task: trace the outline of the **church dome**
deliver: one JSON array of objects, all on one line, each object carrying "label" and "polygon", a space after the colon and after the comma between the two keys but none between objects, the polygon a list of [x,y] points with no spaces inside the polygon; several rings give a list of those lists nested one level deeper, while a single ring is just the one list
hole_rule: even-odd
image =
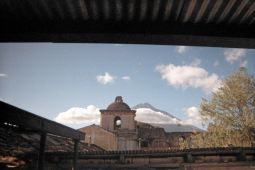
[{"label": "church dome", "polygon": [[129,111],[131,110],[129,106],[125,103],[123,101],[121,96],[118,96],[115,98],[115,102],[111,103],[107,108],[107,110],[111,110],[124,111]]}]

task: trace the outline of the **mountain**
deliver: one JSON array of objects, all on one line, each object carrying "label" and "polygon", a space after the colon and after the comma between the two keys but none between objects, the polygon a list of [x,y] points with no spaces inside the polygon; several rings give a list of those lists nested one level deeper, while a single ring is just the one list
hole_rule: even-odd
[{"label": "mountain", "polygon": [[195,126],[191,125],[175,124],[163,124],[151,123],[151,125],[153,125],[154,127],[158,127],[165,128],[163,129],[167,132],[186,132],[203,131],[203,130]]},{"label": "mountain", "polygon": [[[146,109],[150,109],[150,111],[147,115],[146,118],[142,116],[143,120],[140,119],[139,121],[151,124],[152,126],[164,128],[165,131],[168,132],[190,132],[199,131],[203,131],[203,130],[193,125],[182,124],[180,119],[167,112],[156,108],[150,104],[148,103],[141,103],[137,105],[131,108],[135,110],[140,109],[144,110]],[[167,123],[157,122],[157,120],[162,120],[163,119],[174,119],[178,121],[174,121]],[[140,117],[141,119],[141,115],[137,112],[137,117]],[[160,117],[157,119],[155,119],[155,115],[156,116]],[[139,113],[141,114],[147,114],[143,112],[144,113]],[[162,116],[163,114],[163,118],[160,118]],[[156,120],[156,121],[153,122],[153,120]],[[150,116],[152,120],[150,120]],[[143,119],[148,119],[146,120]],[[175,122],[177,123],[172,123]],[[153,116],[152,114],[153,112]],[[159,114],[160,113],[162,114]]]}]

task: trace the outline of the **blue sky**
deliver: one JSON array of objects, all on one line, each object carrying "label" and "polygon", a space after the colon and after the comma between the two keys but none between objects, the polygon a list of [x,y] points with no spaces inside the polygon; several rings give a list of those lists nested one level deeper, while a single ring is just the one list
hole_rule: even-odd
[{"label": "blue sky", "polygon": [[[80,108],[86,108],[92,104],[95,108],[104,109],[114,100],[115,96],[121,95],[126,103],[131,107],[142,102],[148,102],[159,109],[164,110],[172,114],[181,119],[187,119],[187,109],[193,107],[199,107],[202,97],[206,98],[210,97],[211,92],[221,80],[235,70],[241,65],[246,66],[249,74],[255,75],[255,50],[247,49],[235,49],[203,47],[194,47],[151,45],[89,44],[68,44],[46,43],[0,43],[0,99],[4,101],[49,119],[55,120],[59,113],[64,112],[73,107]],[[72,123],[66,125],[76,128],[85,125],[81,123]]]}]

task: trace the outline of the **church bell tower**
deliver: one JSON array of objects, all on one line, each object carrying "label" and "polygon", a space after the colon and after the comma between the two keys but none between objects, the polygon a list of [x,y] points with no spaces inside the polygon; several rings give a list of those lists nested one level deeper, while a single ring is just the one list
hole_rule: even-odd
[{"label": "church bell tower", "polygon": [[118,150],[133,150],[138,148],[136,124],[134,119],[136,115],[136,111],[135,110],[131,110],[129,106],[125,103],[124,103],[122,98],[121,96],[117,96],[114,102],[109,105],[106,110],[100,110],[101,114],[101,118],[100,123],[101,127],[116,134],[116,138],[118,145]]}]

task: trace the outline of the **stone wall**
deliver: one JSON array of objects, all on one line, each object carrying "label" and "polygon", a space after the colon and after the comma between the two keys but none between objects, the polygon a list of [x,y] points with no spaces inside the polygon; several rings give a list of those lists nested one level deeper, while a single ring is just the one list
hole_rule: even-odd
[{"label": "stone wall", "polygon": [[135,130],[136,127],[134,119],[135,115],[135,111],[123,111],[101,110],[100,122],[100,126],[105,129],[109,131],[115,131],[116,129],[114,127],[114,121],[116,117],[119,117],[121,120],[121,129]]},{"label": "stone wall", "polygon": [[171,149],[175,148],[176,149],[180,148],[180,140],[185,140],[189,145],[190,141],[190,137],[192,134],[192,132],[165,132],[165,130],[163,128],[159,127],[155,127],[149,124],[140,122],[137,122],[138,138],[140,138],[141,141],[141,145],[142,149],[148,150],[167,149]]},{"label": "stone wall", "polygon": [[115,134],[108,131],[96,125],[93,125],[79,129],[81,131],[85,133],[86,133],[85,140],[86,143],[91,144],[89,143],[94,144],[106,150],[117,150],[117,139]]}]

